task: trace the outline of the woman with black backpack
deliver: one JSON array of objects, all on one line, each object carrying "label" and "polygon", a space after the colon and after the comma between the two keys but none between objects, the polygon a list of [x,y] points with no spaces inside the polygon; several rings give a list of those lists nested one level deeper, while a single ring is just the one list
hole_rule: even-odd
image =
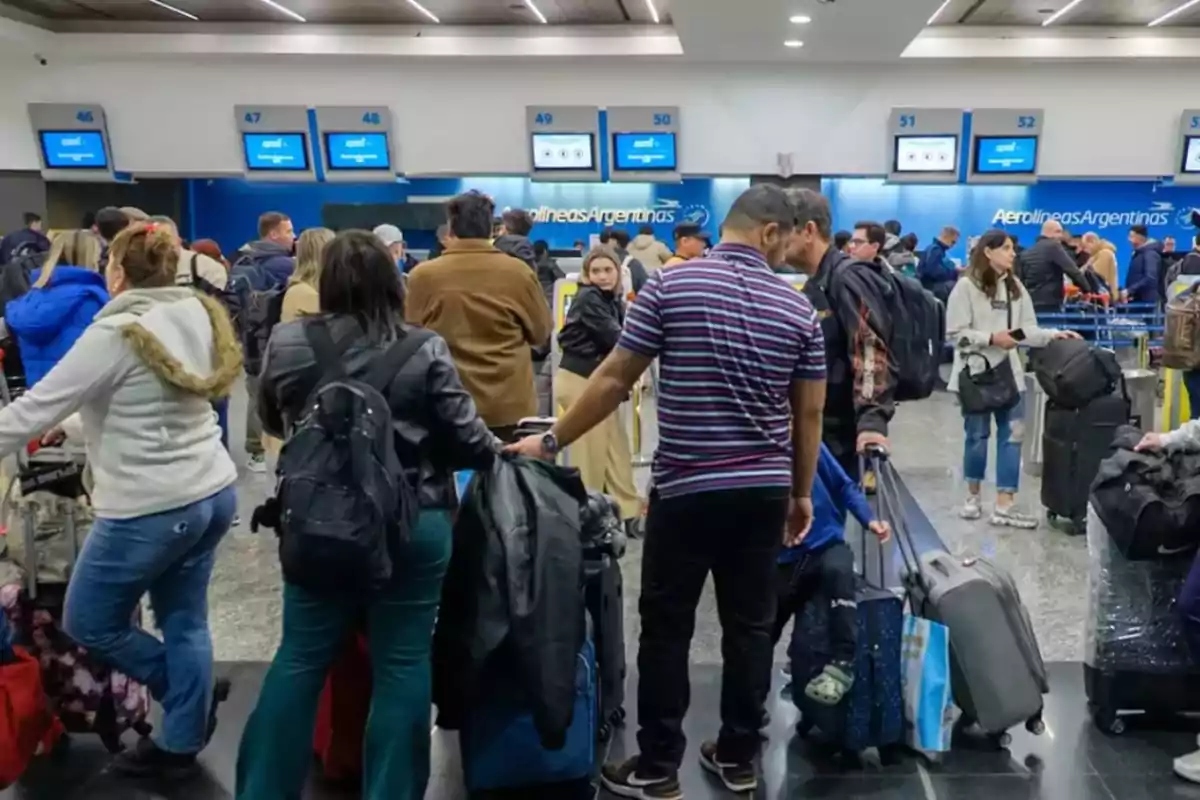
[{"label": "woman with black backpack", "polygon": [[[324,251],[319,283],[320,314],[277,326],[266,349],[258,402],[266,432],[287,440],[280,461],[284,584],[283,637],[241,741],[237,770],[237,798],[300,797],[309,769],[318,699],[329,670],[362,617],[366,618],[373,682],[372,706],[366,733],[363,798],[421,800],[429,775],[432,634],[451,551],[451,512],[457,506],[453,470],[490,468],[498,446],[462,385],[444,339],[403,322],[404,288],[393,258],[376,236],[363,230],[340,233]],[[288,451],[307,446],[322,434],[314,419],[338,421],[324,393],[338,391],[341,399],[372,396],[376,386],[388,408],[371,410],[369,417],[390,413],[390,442],[401,478],[399,512],[387,527],[405,527],[404,536],[385,536],[387,570],[372,569],[373,576],[388,575],[376,585],[354,585],[355,578],[337,558],[321,558],[323,553],[338,553],[356,532],[339,525],[361,507],[330,507],[326,500],[307,504],[287,484],[311,463],[293,465]],[[328,485],[315,471],[306,475],[315,497],[329,498]],[[346,422],[357,432],[366,425],[361,415]],[[367,473],[377,479],[373,459],[366,459]],[[401,524],[408,510],[416,513],[410,524]],[[381,365],[394,368],[390,375],[378,375]]]}]

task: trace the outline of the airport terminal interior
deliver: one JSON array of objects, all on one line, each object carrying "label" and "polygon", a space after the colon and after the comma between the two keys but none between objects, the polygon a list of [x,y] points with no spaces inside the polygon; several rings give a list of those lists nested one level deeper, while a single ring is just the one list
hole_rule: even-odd
[{"label": "airport terminal interior", "polygon": [[[0,0],[0,236],[23,228],[31,211],[51,238],[110,206],[169,217],[184,241],[210,240],[233,263],[268,211],[286,215],[296,230],[394,227],[409,261],[430,259],[451,197],[475,188],[493,198],[496,214],[521,208],[564,273],[550,292],[557,327],[578,287],[581,256],[612,229],[654,237],[672,251],[681,236],[717,242],[736,198],[759,183],[818,192],[828,200],[834,230],[867,231],[893,220],[916,239],[909,265],[918,272],[933,244],[954,280],[980,236],[997,227],[1028,249],[1049,232],[1090,266],[1099,251],[1111,254],[1116,285],[1040,315],[1045,327],[1081,328],[1094,345],[1115,350],[1136,423],[1145,433],[1174,431],[1191,416],[1183,371],[1163,366],[1164,313],[1158,295],[1139,312],[1122,297],[1154,251],[1161,274],[1188,254],[1200,262],[1200,0],[12,0]],[[996,494],[994,454],[989,456],[981,519],[965,520],[964,427],[959,400],[946,387],[949,363],[930,397],[898,403],[886,438],[900,480],[901,516],[920,554],[945,550],[968,565],[981,556],[1011,574],[1032,623],[1049,678],[1040,735],[1018,723],[1000,745],[961,732],[947,752],[921,755],[907,748],[870,750],[855,760],[798,731],[786,636],[776,649],[754,790],[739,795],[772,800],[1200,800],[1200,764],[1188,780],[1175,774],[1178,759],[1198,749],[1200,693],[1173,706],[1095,720],[1084,679],[1095,631],[1096,545],[1043,504],[1045,394],[1031,377],[1023,416],[1011,425],[1023,453],[1015,508],[1037,523],[1029,528],[988,524]],[[117,776],[98,737],[79,733],[55,753],[37,757],[0,800],[295,800],[283,795],[237,795],[238,744],[282,635],[283,585],[276,536],[249,529],[255,510],[275,493],[274,475],[251,468],[244,443],[249,397],[244,375],[233,388],[228,419],[240,518],[218,548],[207,601],[217,675],[233,682],[197,775],[176,782]],[[689,659],[691,690],[680,791],[691,800],[734,796],[697,761],[698,747],[721,728],[722,629],[711,579],[698,606]],[[627,716],[596,744],[596,765],[638,753],[639,605],[644,542],[632,538],[622,559]],[[617,413],[632,444],[636,489],[646,499],[658,442],[658,381],[650,381]],[[458,733],[434,727],[427,800],[468,798]],[[527,786],[504,795],[524,800],[616,797],[596,781],[586,787]],[[354,785],[324,780],[315,764],[303,797],[313,800],[366,796]],[[904,560],[893,539],[882,551],[886,588],[902,594]],[[851,540],[860,562],[878,558]],[[804,275],[781,276],[799,289]],[[1200,663],[1187,678],[1200,687]]]}]

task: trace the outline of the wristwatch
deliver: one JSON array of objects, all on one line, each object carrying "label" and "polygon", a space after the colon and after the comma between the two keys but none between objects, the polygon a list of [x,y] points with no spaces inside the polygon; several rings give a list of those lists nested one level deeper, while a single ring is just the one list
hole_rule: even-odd
[{"label": "wristwatch", "polygon": [[560,451],[560,446],[557,436],[551,431],[547,431],[542,437],[541,441],[543,449],[551,456],[557,456]]}]

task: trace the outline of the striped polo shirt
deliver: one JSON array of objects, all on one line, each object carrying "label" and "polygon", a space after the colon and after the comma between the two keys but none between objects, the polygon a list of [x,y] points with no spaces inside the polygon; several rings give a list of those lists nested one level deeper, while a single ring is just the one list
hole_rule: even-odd
[{"label": "striped polo shirt", "polygon": [[826,352],[817,315],[806,296],[774,274],[758,250],[738,245],[720,244],[707,256],[654,273],[630,307],[619,346],[641,356],[660,359],[658,411],[660,439],[653,466],[654,483],[661,497],[749,487],[792,487],[792,464],[790,386],[794,380],[824,380]]}]

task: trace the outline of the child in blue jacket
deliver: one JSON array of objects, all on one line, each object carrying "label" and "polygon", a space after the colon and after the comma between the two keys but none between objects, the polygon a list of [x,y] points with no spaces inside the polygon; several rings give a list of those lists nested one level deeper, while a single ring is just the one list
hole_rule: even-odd
[{"label": "child in blue jacket", "polygon": [[772,642],[778,642],[789,620],[796,616],[814,596],[830,601],[829,632],[832,661],[805,687],[805,694],[817,702],[828,705],[838,704],[853,685],[858,622],[857,617],[854,554],[843,538],[847,513],[853,514],[856,520],[875,534],[882,543],[891,535],[888,523],[876,520],[861,489],[846,473],[826,446],[821,444],[817,475],[813,483],[813,524],[801,543],[781,551],[778,560],[777,585],[777,609]]}]

